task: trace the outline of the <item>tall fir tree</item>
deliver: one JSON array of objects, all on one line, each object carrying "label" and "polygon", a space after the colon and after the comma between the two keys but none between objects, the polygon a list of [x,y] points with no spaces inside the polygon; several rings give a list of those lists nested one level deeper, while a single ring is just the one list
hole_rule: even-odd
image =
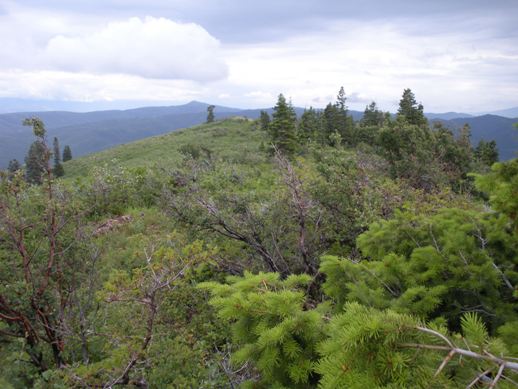
[{"label": "tall fir tree", "polygon": [[490,167],[499,160],[499,155],[497,146],[494,140],[488,142],[481,140],[478,144],[474,151],[475,157],[479,162],[486,166]]},{"label": "tall fir tree", "polygon": [[361,126],[382,126],[384,121],[385,117],[384,113],[378,109],[377,104],[373,101],[367,106],[366,106],[361,122],[360,121]]},{"label": "tall fir tree", "polygon": [[213,105],[209,105],[207,108],[207,117],[206,121],[207,123],[211,123],[214,122],[215,118],[214,112],[215,106]]},{"label": "tall fir tree", "polygon": [[66,162],[72,159],[72,154],[71,149],[69,145],[65,145],[63,151],[63,156],[62,161],[65,162]]},{"label": "tall fir tree", "polygon": [[424,115],[424,109],[422,104],[418,104],[415,98],[415,96],[411,89],[405,89],[399,104],[398,117],[404,117],[407,123],[419,126],[425,126],[429,123]]},{"label": "tall fir tree", "polygon": [[298,146],[296,128],[296,115],[291,103],[287,102],[283,94],[280,94],[276,105],[274,109],[272,121],[270,127],[270,132],[273,145],[284,154],[291,155],[295,152]]},{"label": "tall fir tree", "polygon": [[259,121],[261,130],[265,131],[265,132],[269,130],[269,126],[271,121],[270,118],[269,114],[266,111],[262,110],[261,109],[260,114]]},{"label": "tall fir tree", "polygon": [[57,137],[54,137],[53,142],[53,151],[54,163],[53,172],[56,177],[60,177],[64,175],[64,169],[61,163],[61,158],[59,142]]},{"label": "tall fir tree", "polygon": [[298,131],[299,137],[302,142],[306,142],[310,140],[316,140],[317,136],[320,132],[320,119],[317,111],[311,107],[309,109],[305,109],[300,119],[298,127]]},{"label": "tall fir tree", "polygon": [[342,85],[338,93],[337,98],[336,105],[338,109],[342,112],[346,112],[347,111],[346,100],[347,100],[344,88]]},{"label": "tall fir tree", "polygon": [[10,160],[8,165],[8,169],[7,169],[10,174],[14,174],[15,173],[19,170],[21,169],[21,165],[19,161],[16,159],[12,159],[14,160]]},{"label": "tall fir tree", "polygon": [[50,152],[45,142],[46,131],[43,122],[37,118],[32,118],[24,120],[23,125],[32,127],[34,135],[38,138],[32,143],[29,149],[27,156],[25,157],[26,171],[26,181],[33,184],[41,184],[43,180],[43,175],[49,168],[48,163],[50,155]]},{"label": "tall fir tree", "polygon": [[44,145],[41,141],[37,140],[32,143],[25,158],[26,172],[26,178],[27,182],[34,184],[42,184],[42,176],[45,171],[45,157],[46,149]]},{"label": "tall fir tree", "polygon": [[344,141],[350,141],[353,125],[352,118],[348,117],[347,113],[346,98],[345,91],[342,85],[338,93],[336,102],[333,104],[329,103],[324,110],[322,117],[323,136],[321,137],[322,143],[335,144],[337,139],[339,138]]}]

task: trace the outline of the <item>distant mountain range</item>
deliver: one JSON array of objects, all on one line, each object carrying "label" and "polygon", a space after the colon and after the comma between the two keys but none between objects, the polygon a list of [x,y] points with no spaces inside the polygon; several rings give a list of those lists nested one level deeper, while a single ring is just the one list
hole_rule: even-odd
[{"label": "distant mountain range", "polygon": [[508,118],[518,118],[518,107],[512,107],[514,108],[510,108],[501,110],[480,113],[480,114],[476,116],[479,116],[483,114],[494,115],[505,117]]},{"label": "distant mountain range", "polygon": [[[75,157],[106,149],[117,145],[203,123],[206,118],[208,104],[195,101],[184,105],[161,107],[149,107],[121,110],[96,111],[83,113],[62,111],[22,112],[0,114],[0,168],[5,168],[10,160],[15,158],[22,162],[33,137],[29,128],[22,126],[23,119],[36,116],[42,119],[47,127],[49,140],[56,136],[59,138],[61,146],[69,144]],[[481,139],[489,140],[496,139],[503,160],[515,157],[518,149],[517,131],[512,126],[518,120],[493,115],[473,116],[461,113],[449,112],[441,114],[426,114],[430,120],[439,120],[452,129],[460,128],[465,122],[471,125],[473,135],[472,139],[475,144]],[[258,118],[262,109],[244,109],[216,106],[215,110],[216,120],[232,116],[245,116],[249,118]],[[364,112],[348,111],[355,120],[360,120]],[[304,108],[296,108],[297,115],[302,114]],[[271,114],[272,109],[265,109]]]}]

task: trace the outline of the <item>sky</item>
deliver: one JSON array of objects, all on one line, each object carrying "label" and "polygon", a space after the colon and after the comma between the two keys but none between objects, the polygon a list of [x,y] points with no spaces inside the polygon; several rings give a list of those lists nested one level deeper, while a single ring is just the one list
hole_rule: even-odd
[{"label": "sky", "polygon": [[484,112],[518,106],[518,0],[393,0],[389,1],[309,0],[141,0],[0,0],[0,98],[35,100],[112,103],[120,101],[132,106],[181,104],[193,100],[240,108],[272,107],[280,92],[291,99],[294,105],[304,107],[322,107],[334,99],[341,85],[345,88],[349,108],[362,110],[373,100],[384,110],[395,111],[404,88],[411,88],[427,112]]}]

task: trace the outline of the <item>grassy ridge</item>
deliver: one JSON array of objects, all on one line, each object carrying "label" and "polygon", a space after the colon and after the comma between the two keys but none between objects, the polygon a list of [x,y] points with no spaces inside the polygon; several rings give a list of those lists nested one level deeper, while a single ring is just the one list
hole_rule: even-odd
[{"label": "grassy ridge", "polygon": [[64,164],[67,179],[86,175],[93,167],[108,164],[115,160],[127,167],[137,167],[158,165],[163,166],[172,165],[180,161],[181,157],[180,148],[190,145],[200,146],[209,150],[222,158],[230,160],[238,160],[252,153],[257,153],[260,143],[265,140],[265,134],[258,130],[254,129],[252,121],[242,118],[236,117],[212,123],[197,126],[172,132],[165,135],[157,136],[118,146],[110,149],[72,160]]}]

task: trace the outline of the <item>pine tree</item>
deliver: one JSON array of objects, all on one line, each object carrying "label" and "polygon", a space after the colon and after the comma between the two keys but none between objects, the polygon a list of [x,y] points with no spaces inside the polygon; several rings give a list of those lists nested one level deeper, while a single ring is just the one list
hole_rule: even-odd
[{"label": "pine tree", "polygon": [[384,117],[385,117],[383,112],[379,110],[375,102],[373,101],[366,107],[363,116],[361,120],[361,126],[382,126],[384,121]]},{"label": "pine tree", "polygon": [[296,132],[296,115],[291,103],[287,102],[283,94],[280,94],[276,105],[274,109],[272,121],[270,127],[270,133],[273,145],[278,148],[278,150],[287,155],[293,154],[296,150],[298,146]]},{"label": "pine tree", "polygon": [[207,116],[206,123],[210,123],[214,122],[215,118],[214,112],[215,106],[213,105],[209,105],[207,108]]},{"label": "pine tree", "polygon": [[484,175],[476,175],[476,185],[478,190],[485,192],[488,196],[492,208],[498,212],[505,214],[509,219],[518,237],[518,158],[507,162],[498,162],[492,165],[490,174]]},{"label": "pine tree", "polygon": [[346,132],[347,120],[346,111],[342,111],[338,103],[334,104],[329,103],[325,108],[322,115],[323,129],[322,133],[323,135],[321,138],[324,144],[327,144],[331,145],[335,143],[332,139],[336,138],[336,134],[340,135],[340,139],[345,139],[347,135]]},{"label": "pine tree", "polygon": [[46,131],[43,122],[37,118],[31,118],[29,119],[25,119],[23,123],[24,126],[32,126],[34,134],[38,139],[31,144],[27,156],[25,157],[26,171],[26,178],[27,182],[35,184],[41,184],[43,179],[42,176],[47,171],[50,152],[45,142]]},{"label": "pine tree", "polygon": [[480,141],[475,149],[475,158],[479,161],[484,165],[490,167],[499,160],[499,155],[497,146],[494,140],[487,142],[481,139]]},{"label": "pine tree", "polygon": [[346,98],[344,89],[342,86],[338,93],[336,102],[333,104],[329,103],[325,108],[322,116],[323,126],[323,135],[322,140],[328,144],[336,144],[337,135],[340,136],[341,141],[350,142],[352,133],[353,125],[352,119],[347,114]]},{"label": "pine tree", "polygon": [[345,91],[343,86],[342,85],[338,93],[337,98],[336,105],[340,112],[345,112],[347,111],[346,101],[347,99],[346,98]]},{"label": "pine tree", "polygon": [[65,146],[63,150],[63,156],[62,161],[65,162],[66,162],[72,159],[72,154],[70,146],[66,145]]},{"label": "pine tree", "polygon": [[32,143],[27,154],[25,158],[26,172],[26,178],[27,182],[34,184],[42,184],[42,176],[45,171],[45,155],[47,151],[45,146],[41,141],[37,140]]},{"label": "pine tree", "polygon": [[14,160],[10,160],[8,165],[8,169],[7,169],[10,175],[12,175],[21,169],[21,165],[19,161],[16,159],[12,159]]},{"label": "pine tree", "polygon": [[428,325],[414,316],[390,310],[378,310],[355,303],[346,303],[344,312],[332,317],[327,328],[327,339],[318,346],[322,357],[316,367],[316,371],[322,375],[318,387],[323,389],[346,388],[445,388],[478,387],[489,381],[491,387],[513,388],[503,375],[488,373],[499,370],[503,371],[502,364],[510,367],[505,371],[515,380],[518,364],[508,365],[511,359],[486,357],[506,355],[507,350],[500,340],[492,338],[488,335],[486,326],[475,313],[467,313],[462,316],[460,332],[451,334],[439,323],[432,323]]},{"label": "pine tree", "polygon": [[213,296],[210,302],[217,310],[222,319],[231,323],[234,343],[240,348],[232,355],[233,362],[240,364],[250,361],[261,373],[261,383],[266,387],[302,388],[315,387],[318,378],[313,370],[318,357],[316,346],[323,339],[322,322],[321,318],[325,310],[304,310],[304,292],[312,278],[306,275],[292,275],[283,281],[277,273],[266,273],[252,274],[246,271],[243,277],[228,277],[228,284],[219,284],[215,282],[200,284],[201,288],[209,290]]},{"label": "pine tree", "polygon": [[[438,316],[447,321],[449,328],[456,331],[460,328],[460,314],[474,307],[483,306],[482,318],[495,335],[497,328],[509,320],[518,318],[514,310],[513,292],[509,285],[514,285],[518,279],[516,264],[513,259],[518,253],[518,247],[512,242],[513,238],[503,225],[506,221],[485,212],[451,209],[443,209],[434,215],[417,215],[413,212],[398,212],[393,219],[372,224],[368,231],[358,237],[357,244],[363,255],[370,260],[359,263],[330,256],[322,258],[321,271],[328,277],[324,286],[325,293],[342,305],[347,301],[356,301],[362,304],[383,309],[389,307],[403,313],[409,312],[426,319],[434,319]],[[506,249],[502,250],[501,245],[505,245]]]},{"label": "pine tree", "polygon": [[[10,181],[11,180],[14,178],[18,171],[19,171],[23,168],[17,159],[12,159],[14,160],[10,160],[8,165],[7,172],[7,177]],[[1,170],[0,172],[1,174]]]},{"label": "pine tree", "polygon": [[269,130],[270,120],[271,122],[269,114],[266,111],[262,110],[261,109],[260,114],[259,121],[261,130],[266,132]]},{"label": "pine tree", "polygon": [[61,163],[61,156],[58,138],[54,136],[53,145],[53,151],[54,163],[53,172],[55,177],[60,177],[64,175],[64,169]]},{"label": "pine tree", "polygon": [[298,135],[302,142],[306,142],[310,140],[316,140],[317,136],[320,132],[320,119],[318,113],[311,106],[309,109],[305,109],[301,117],[298,128]]},{"label": "pine tree", "polygon": [[405,89],[399,104],[398,115],[404,118],[407,123],[419,126],[424,126],[428,124],[426,117],[424,115],[424,109],[422,104],[418,104],[413,93],[410,89]]}]

